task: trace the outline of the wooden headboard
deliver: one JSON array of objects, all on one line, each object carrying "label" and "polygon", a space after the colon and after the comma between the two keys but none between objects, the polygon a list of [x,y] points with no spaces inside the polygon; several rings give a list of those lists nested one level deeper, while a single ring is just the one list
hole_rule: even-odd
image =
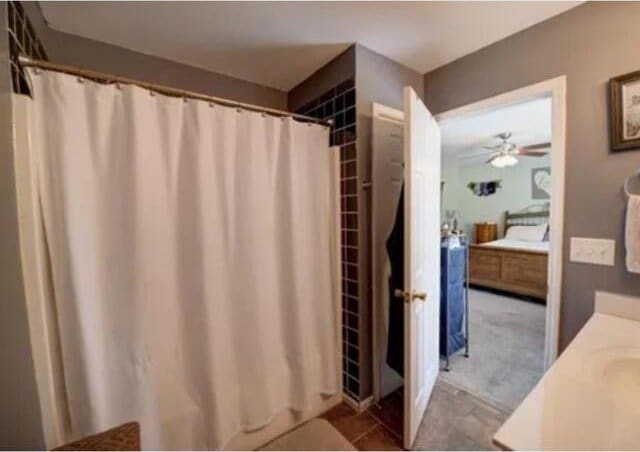
[{"label": "wooden headboard", "polygon": [[506,233],[509,227],[517,225],[536,225],[546,223],[549,221],[549,207],[547,203],[543,205],[537,205],[529,206],[517,212],[513,212],[505,211],[504,224],[504,233]]}]

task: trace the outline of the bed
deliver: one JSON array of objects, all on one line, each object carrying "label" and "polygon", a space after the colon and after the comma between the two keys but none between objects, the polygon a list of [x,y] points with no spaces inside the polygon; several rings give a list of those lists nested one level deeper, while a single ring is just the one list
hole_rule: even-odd
[{"label": "bed", "polygon": [[[542,300],[546,300],[547,290],[547,264],[549,247],[548,232],[539,236],[541,230],[547,230],[549,212],[547,207],[534,206],[515,213],[505,212],[504,222],[505,238],[498,240],[477,245],[470,245],[469,254],[469,279],[470,283],[477,286],[501,290],[523,296],[527,296]],[[516,229],[520,233],[525,232],[524,240],[511,238],[510,235],[521,238],[521,234],[516,234]],[[508,234],[509,229],[515,226],[519,227]],[[525,235],[535,230],[535,235]]]}]

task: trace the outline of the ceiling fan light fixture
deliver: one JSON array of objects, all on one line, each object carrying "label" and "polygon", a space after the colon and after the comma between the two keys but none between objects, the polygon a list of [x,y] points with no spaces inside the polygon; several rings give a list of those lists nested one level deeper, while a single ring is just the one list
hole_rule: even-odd
[{"label": "ceiling fan light fixture", "polygon": [[505,166],[514,166],[518,163],[518,159],[513,156],[514,155],[508,154],[504,156],[504,160]]},{"label": "ceiling fan light fixture", "polygon": [[510,167],[515,165],[519,162],[515,157],[509,154],[505,153],[496,157],[491,161],[491,165],[498,168]]},{"label": "ceiling fan light fixture", "polygon": [[502,155],[495,158],[491,161],[491,165],[498,168],[504,168],[506,165],[504,157]]}]

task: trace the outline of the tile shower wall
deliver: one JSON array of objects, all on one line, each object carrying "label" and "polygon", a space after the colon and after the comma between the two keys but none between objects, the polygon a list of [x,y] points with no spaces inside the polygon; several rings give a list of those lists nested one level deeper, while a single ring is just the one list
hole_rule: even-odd
[{"label": "tile shower wall", "polygon": [[357,160],[356,151],[356,101],[354,81],[350,79],[340,84],[313,101],[298,109],[297,113],[303,114],[321,119],[333,119],[331,134],[331,146],[340,146],[341,179],[341,239],[343,339],[343,384],[345,393],[355,400],[360,400],[360,350],[359,343],[360,335],[359,300],[358,235],[359,220],[358,215]]},{"label": "tile shower wall", "polygon": [[33,27],[26,14],[21,2],[17,1],[9,1],[7,4],[9,48],[12,82],[14,92],[20,94],[29,94],[30,90],[25,73],[19,65],[18,58],[20,55],[27,56],[34,59],[47,60],[47,56],[43,47],[35,32]]}]

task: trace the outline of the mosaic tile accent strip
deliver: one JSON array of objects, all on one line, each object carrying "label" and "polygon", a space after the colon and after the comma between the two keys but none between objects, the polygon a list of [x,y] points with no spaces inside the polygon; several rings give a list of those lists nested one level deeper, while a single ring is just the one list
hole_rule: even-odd
[{"label": "mosaic tile accent strip", "polygon": [[331,89],[315,100],[301,108],[296,112],[320,119],[333,120],[331,135],[331,146],[340,146],[341,186],[341,240],[343,341],[343,380],[344,392],[356,401],[360,399],[359,338],[359,302],[358,233],[359,223],[358,212],[356,134],[356,101],[354,81],[350,79]]}]

